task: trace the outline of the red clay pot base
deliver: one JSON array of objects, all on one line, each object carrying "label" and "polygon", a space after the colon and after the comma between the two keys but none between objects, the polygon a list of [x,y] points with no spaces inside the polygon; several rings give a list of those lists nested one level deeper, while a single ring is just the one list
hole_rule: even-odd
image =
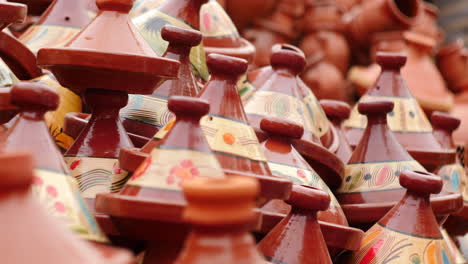
[{"label": "red clay pot base", "polygon": [[[377,61],[383,70],[377,82],[360,100],[360,102],[369,102],[380,100],[387,100],[392,101],[395,105],[394,110],[388,114],[388,119],[389,127],[401,145],[419,162],[430,169],[442,165],[452,163],[455,157],[455,152],[450,150],[444,150],[436,140],[432,134],[432,128],[424,113],[417,102],[412,96],[406,87],[399,72],[406,62],[406,56],[396,53],[389,53],[379,52],[377,55]],[[346,131],[348,140],[352,146],[356,146],[363,133],[366,124],[366,120],[364,116],[359,114],[356,105],[352,110],[350,118],[344,124]]]}]

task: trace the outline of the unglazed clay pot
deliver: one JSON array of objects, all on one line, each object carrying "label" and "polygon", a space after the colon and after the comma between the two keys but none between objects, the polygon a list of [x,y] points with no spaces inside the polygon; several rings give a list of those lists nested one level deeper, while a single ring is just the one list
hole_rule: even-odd
[{"label": "unglazed clay pot", "polygon": [[[225,179],[198,179],[187,182],[183,185],[184,194],[188,201],[188,205],[183,218],[192,225],[192,230],[186,239],[184,247],[178,258],[174,263],[179,264],[191,264],[214,263],[237,264],[241,263],[258,264],[263,264],[265,261],[255,247],[254,237],[248,232],[248,228],[255,219],[253,210],[255,203],[255,198],[258,194],[260,188],[254,179],[239,177],[232,177]],[[206,241],[211,241],[209,248]]]},{"label": "unglazed clay pot", "polygon": [[88,124],[66,153],[66,161],[72,173],[78,180],[82,194],[92,206],[96,194],[102,192],[118,192],[126,182],[128,174],[120,169],[117,159],[120,148],[133,146],[124,129],[119,118],[119,112],[127,103],[128,93],[149,94],[166,79],[176,77],[180,63],[170,59],[157,57],[137,31],[130,20],[128,14],[133,4],[132,0],[119,1],[115,0],[97,0],[97,4],[100,10],[98,16],[64,48],[53,48],[41,49],[38,54],[38,63],[52,71],[62,85],[77,93],[84,95],[85,101],[93,110],[93,114]]},{"label": "unglazed clay pot", "polygon": [[297,264],[314,263],[321,264],[332,263],[330,256],[317,219],[317,212],[327,210],[330,204],[330,198],[328,194],[323,191],[307,186],[299,185],[295,185],[290,197],[286,202],[292,206],[292,210],[285,219],[284,219],[259,242],[258,247],[261,253],[272,263],[293,263]]},{"label": "unglazed clay pot", "polygon": [[226,0],[226,9],[236,26],[241,32],[251,23],[257,18],[265,17],[270,14],[274,7],[277,1],[271,0],[256,0],[246,1],[230,0]]},{"label": "unglazed clay pot", "polygon": [[377,0],[375,1],[365,1],[357,11],[353,15],[348,23],[349,34],[353,42],[354,43],[360,46],[366,46],[370,37],[373,33],[394,30],[406,29],[414,24],[421,10],[421,0]]},{"label": "unglazed clay pot", "polygon": [[209,0],[209,2],[203,5],[200,12],[200,30],[203,35],[203,43],[206,54],[216,53],[245,59],[250,63],[252,62],[255,54],[255,47],[245,39],[240,36],[234,24],[228,15],[217,1],[218,0]]},{"label": "unglazed clay pot", "polygon": [[[403,170],[410,170],[425,171],[423,167],[409,155],[405,149],[399,143],[387,124],[387,114],[394,110],[394,103],[390,101],[379,101],[362,102],[357,105],[360,113],[367,116],[367,126],[359,143],[353,153],[346,167],[344,182],[337,192],[337,197],[351,225],[366,224],[372,224],[383,216],[404,194],[404,190],[398,180]],[[432,206],[436,215],[443,216],[457,211],[462,204],[461,195],[444,192],[439,196],[432,198]],[[378,147],[372,147],[379,143]]]},{"label": "unglazed clay pot", "polygon": [[250,29],[246,30],[243,34],[244,37],[255,46],[256,50],[254,61],[254,68],[268,66],[270,62],[271,51],[271,47],[276,44],[287,43],[291,41],[291,37],[263,28],[257,27]]},{"label": "unglazed clay pot", "polygon": [[425,36],[436,40],[437,45],[442,41],[444,36],[442,32],[439,28],[437,24],[437,20],[439,11],[437,6],[423,0],[421,3],[423,11],[419,15],[418,19],[411,28],[411,32],[412,31],[419,33]]},{"label": "unglazed clay pot", "polygon": [[402,186],[407,189],[406,193],[402,199],[380,220],[369,230],[367,231],[360,250],[355,252],[346,263],[352,264],[357,263],[367,264],[370,263],[389,263],[393,262],[397,263],[456,263],[450,256],[448,246],[444,241],[429,201],[430,194],[436,194],[440,192],[442,188],[442,180],[436,175],[423,172],[417,172],[405,170],[401,172],[399,181]]},{"label": "unglazed clay pot", "polygon": [[[64,228],[63,224],[50,216],[44,208],[38,204],[31,191],[37,183],[33,171],[33,158],[27,154],[12,153],[0,155],[1,192],[0,207],[4,225],[2,225],[1,232],[5,235],[0,241],[0,252],[7,263],[16,264],[22,264],[40,262],[54,264],[66,263],[75,264],[89,263],[104,264],[129,264],[134,263],[131,255],[127,252],[121,252],[111,257],[102,256],[99,252]],[[31,225],[31,221],[38,224],[40,228]]]},{"label": "unglazed clay pot", "polygon": [[466,73],[468,72],[468,51],[465,49],[463,39],[459,39],[443,47],[438,51],[437,56],[437,65],[447,84],[449,89],[455,92],[460,92],[464,90],[468,85],[468,77]]},{"label": "unglazed clay pot", "polygon": [[[391,53],[379,52],[377,55],[377,63],[383,68],[380,76],[375,84],[365,95],[361,97],[360,102],[370,102],[380,100],[387,100],[392,101],[395,105],[394,110],[389,112],[388,117],[389,127],[401,145],[420,163],[430,170],[436,166],[453,163],[455,156],[455,152],[443,149],[434,137],[432,133],[432,127],[417,101],[406,87],[404,79],[400,76],[400,70],[404,65],[406,61],[406,56],[398,53]],[[363,130],[366,124],[366,118],[358,113],[357,104],[353,109],[349,118],[344,124],[348,140],[352,146],[356,146],[363,134]]]},{"label": "unglazed clay pot", "polygon": [[[164,25],[168,24],[184,28],[200,30],[200,10],[202,5],[209,1],[207,0],[174,0],[170,1],[152,0],[147,0],[144,2],[139,2],[143,5],[149,7],[148,11],[133,18],[133,21],[141,34],[151,47],[155,51],[157,55],[162,55],[166,50],[168,46],[168,42],[161,37],[161,31]],[[197,47],[192,49],[190,54],[190,59],[191,63],[194,68],[194,72],[198,79],[203,82],[207,81],[209,76],[205,55],[202,45],[198,45]]]},{"label": "unglazed clay pot", "polygon": [[179,61],[181,65],[179,69],[179,74],[177,79],[168,80],[163,83],[155,90],[151,96],[143,95],[130,95],[129,102],[125,108],[121,110],[121,115],[124,119],[123,123],[126,129],[130,133],[140,135],[150,139],[155,135],[158,130],[164,126],[170,121],[172,116],[170,112],[167,108],[167,101],[168,97],[175,95],[195,97],[198,93],[199,89],[192,71],[192,67],[189,60],[190,50],[195,46],[199,45],[202,39],[201,33],[197,31],[178,27],[170,25],[165,25],[161,31],[161,37],[170,43],[163,57]]},{"label": "unglazed clay pot", "polygon": [[305,2],[306,9],[304,15],[302,19],[302,29],[307,33],[322,31],[336,31],[341,32],[345,30],[345,26],[342,19],[343,11],[337,4],[332,1],[316,1],[306,0]]},{"label": "unglazed clay pot", "polygon": [[[269,116],[286,118],[291,121],[304,125],[304,133],[300,140],[296,140],[299,152],[306,157],[313,167],[324,179],[331,188],[338,186],[341,180],[340,175],[340,168],[335,166],[341,163],[334,154],[330,153],[336,151],[339,145],[335,130],[330,124],[312,91],[302,81],[297,75],[304,69],[305,61],[303,53],[294,46],[286,45],[277,45],[272,48],[271,66],[254,71],[248,74],[245,81],[239,81],[239,86],[248,86],[252,92],[248,95],[244,95],[244,103],[249,122],[255,129],[258,137],[262,141],[265,136],[260,127],[260,122],[263,117]],[[329,151],[324,150],[319,144],[323,144]],[[319,171],[323,169],[328,172]]]},{"label": "unglazed clay pot", "polygon": [[345,163],[347,163],[352,154],[352,149],[349,143],[346,138],[345,133],[342,128],[342,122],[349,118],[351,110],[350,106],[344,102],[332,100],[320,100],[320,104],[328,118],[331,122],[335,128],[340,139],[340,143],[336,152],[336,155]]},{"label": "unglazed clay pot", "polygon": [[456,130],[453,134],[454,141],[457,146],[464,146],[468,141],[468,137],[466,131],[468,131],[468,124],[467,120],[468,112],[468,92],[464,91],[455,96],[455,103],[454,107],[451,112],[452,115],[460,119],[461,123],[460,128]]}]

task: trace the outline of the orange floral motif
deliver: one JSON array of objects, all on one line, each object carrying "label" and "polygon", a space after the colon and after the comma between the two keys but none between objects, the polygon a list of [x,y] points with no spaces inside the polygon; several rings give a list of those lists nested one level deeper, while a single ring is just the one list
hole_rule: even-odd
[{"label": "orange floral motif", "polygon": [[301,170],[297,170],[297,176],[299,176],[301,178],[305,179],[306,177],[305,173],[303,173],[305,172]]},{"label": "orange floral motif", "polygon": [[174,166],[170,171],[170,175],[167,179],[167,184],[175,184],[177,179],[178,181],[177,185],[182,186],[184,181],[193,179],[198,176],[199,176],[199,170],[196,168],[191,160],[182,160],[179,165]]},{"label": "orange floral motif", "polygon": [[225,143],[229,145],[233,145],[236,141],[236,140],[235,136],[230,133],[226,133],[223,135],[223,139]]}]

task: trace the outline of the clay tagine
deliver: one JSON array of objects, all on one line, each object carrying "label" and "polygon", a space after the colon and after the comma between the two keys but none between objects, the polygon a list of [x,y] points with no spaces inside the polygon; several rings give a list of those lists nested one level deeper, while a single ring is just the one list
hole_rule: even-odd
[{"label": "clay tagine", "polygon": [[129,102],[125,108],[121,110],[121,116],[124,120],[123,123],[127,131],[131,133],[143,136],[150,139],[155,135],[158,130],[164,126],[171,120],[172,116],[167,107],[167,99],[171,96],[179,95],[180,96],[188,96],[195,97],[199,91],[195,78],[192,72],[192,66],[190,65],[189,56],[191,48],[200,44],[202,37],[201,33],[195,30],[180,28],[175,26],[167,25],[162,28],[161,33],[162,38],[170,43],[163,57],[179,61],[181,65],[179,69],[179,74],[178,79],[168,80],[161,84],[150,96],[144,95],[130,95]]},{"label": "clay tagine", "polygon": [[458,39],[452,43],[447,44],[439,50],[437,54],[437,65],[449,88],[454,92],[462,92],[464,88],[468,86],[468,78],[466,74],[468,71],[468,52],[465,47],[463,39]]},{"label": "clay tagine", "polygon": [[[210,54],[207,61],[211,76],[210,80],[199,94],[198,97],[208,101],[211,107],[209,115],[202,118],[201,125],[207,138],[208,143],[215,154],[224,171],[228,175],[236,175],[253,176],[259,179],[261,187],[261,196],[268,198],[272,198],[283,199],[288,197],[291,185],[290,181],[272,176],[265,157],[255,133],[254,129],[248,124],[246,114],[236,87],[236,83],[240,75],[244,74],[247,69],[247,61],[238,58],[215,54]],[[168,129],[164,128],[156,134],[154,140],[142,149],[147,149],[152,145],[156,144],[157,140],[163,138]],[[170,123],[165,127],[171,127]]]},{"label": "clay tagine", "polygon": [[38,54],[38,64],[52,71],[62,85],[79,94],[83,94],[85,101],[93,110],[90,121],[66,153],[65,158],[73,176],[77,178],[83,196],[93,205],[93,200],[96,194],[102,192],[118,192],[126,182],[128,174],[119,167],[117,158],[121,148],[133,146],[119,118],[119,111],[127,104],[128,94],[151,94],[165,79],[177,77],[179,62],[170,59],[157,57],[150,47],[138,33],[131,21],[128,14],[133,4],[132,0],[119,1],[115,0],[97,0],[96,3],[100,10],[96,18],[64,48],[49,48],[41,49]]},{"label": "clay tagine", "polygon": [[[145,8],[147,11],[133,18],[133,21],[144,38],[158,55],[162,55],[166,50],[169,43],[161,38],[161,31],[164,25],[168,24],[189,29],[200,30],[200,12],[201,6],[209,0],[175,0],[171,1],[151,0],[147,0],[139,4],[138,8]],[[209,75],[206,63],[205,53],[202,45],[198,45],[197,47],[192,49],[190,55],[190,60],[193,67],[195,75],[200,81],[204,82],[208,80]]]},{"label": "clay tagine", "polygon": [[406,193],[400,202],[393,208],[367,232],[359,251],[355,252],[347,263],[383,263],[387,262],[404,263],[455,263],[448,251],[448,246],[444,241],[429,201],[430,194],[436,194],[440,192],[442,188],[442,180],[438,176],[424,172],[417,172],[405,170],[401,172],[399,181],[402,186],[407,189]]},{"label": "clay tagine", "polygon": [[202,6],[200,16],[200,30],[203,35],[203,41],[204,49],[207,55],[214,53],[246,59],[250,63],[253,61],[255,53],[255,47],[245,39],[240,36],[235,25],[221,5],[215,0],[210,0]]},{"label": "clay tagine", "polygon": [[[246,80],[240,80],[238,86],[249,86],[253,92],[250,97],[244,99],[244,103],[249,122],[254,128],[261,141],[266,137],[264,133],[260,128],[260,122],[262,118],[268,116],[281,117],[300,124],[304,124],[304,133],[300,140],[296,140],[298,151],[305,156],[307,160],[312,160],[311,165],[324,179],[331,188],[338,186],[341,181],[341,162],[332,152],[336,151],[339,144],[336,132],[329,122],[318,101],[310,89],[299,79],[298,74],[303,70],[305,63],[304,54],[294,46],[286,45],[277,45],[272,48],[271,65],[249,73]],[[322,142],[329,151],[321,146]],[[328,170],[322,174],[320,170]]]},{"label": "clay tagine", "polygon": [[[125,252],[110,256],[104,256],[64,228],[62,223],[51,217],[43,207],[39,205],[30,190],[35,188],[34,186],[37,182],[33,172],[33,158],[27,154],[11,153],[0,155],[0,171],[2,178],[0,185],[2,196],[0,200],[0,211],[5,224],[1,231],[5,235],[1,241],[0,252],[7,263],[16,264],[33,263],[38,261],[53,264],[65,263],[76,264],[86,263],[107,264],[132,264],[133,260],[130,254]],[[31,221],[37,224],[40,228],[31,225]]]},{"label": "clay tagine", "polygon": [[[382,72],[374,86],[363,96],[360,98],[359,102],[371,102],[381,100],[388,100],[393,102],[396,106],[388,114],[387,118],[388,122],[388,126],[398,141],[414,158],[428,169],[432,169],[437,166],[452,163],[455,158],[455,152],[443,149],[434,137],[432,133],[432,126],[416,100],[407,88],[404,80],[400,74],[400,70],[405,64],[406,60],[406,56],[398,53],[393,53],[379,52],[376,59],[378,64],[382,67]],[[344,124],[348,141],[352,146],[356,146],[358,142],[361,138],[367,121],[364,115],[359,114],[357,104],[353,109],[349,118]]]},{"label": "clay tagine", "polygon": [[[183,186],[184,194],[188,202],[188,206],[184,213],[184,219],[191,224],[192,229],[185,242],[184,248],[174,263],[181,264],[214,263],[236,264],[240,263],[259,264],[267,263],[256,248],[254,238],[249,232],[249,227],[255,220],[255,215],[253,209],[255,205],[255,199],[259,192],[259,187],[255,179],[234,176],[224,179],[213,179],[201,178],[186,182]],[[209,248],[206,241],[211,241]]]},{"label": "clay tagine", "polygon": [[[89,212],[79,191],[76,179],[71,176],[60,152],[56,146],[50,134],[44,119],[45,113],[56,109],[59,102],[59,96],[53,88],[37,83],[23,83],[16,84],[10,91],[10,98],[11,104],[17,107],[20,111],[12,126],[5,135],[3,146],[5,152],[30,151],[35,162],[34,181],[32,188],[33,197],[46,209],[48,214],[62,221],[80,237],[97,243],[108,242],[106,238]],[[29,132],[34,130],[34,136]]]},{"label": "clay tagine", "polygon": [[[351,156],[345,171],[345,179],[342,185],[337,191],[337,197],[349,221],[353,225],[373,223],[382,217],[404,194],[404,190],[398,181],[403,170],[426,171],[423,167],[409,155],[407,151],[398,142],[396,137],[387,124],[387,115],[394,110],[394,103],[390,101],[367,101],[358,104],[358,111],[362,114],[367,116],[367,126],[359,143]],[[436,215],[443,216],[457,211],[461,203],[460,194],[452,194],[444,192],[439,196],[432,198],[432,206]],[[378,143],[379,148],[371,147]]]},{"label": "clay tagine", "polygon": [[298,185],[294,185],[290,198],[286,202],[292,206],[291,212],[262,239],[258,245],[260,252],[272,263],[318,263],[322,264],[332,263],[330,256],[317,219],[317,212],[327,210],[330,203],[330,198],[328,194],[323,191],[308,186]]}]

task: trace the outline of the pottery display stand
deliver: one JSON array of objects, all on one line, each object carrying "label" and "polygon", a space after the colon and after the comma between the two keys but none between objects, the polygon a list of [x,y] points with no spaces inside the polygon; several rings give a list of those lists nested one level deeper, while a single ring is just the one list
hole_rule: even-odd
[{"label": "pottery display stand", "polygon": [[128,15],[133,4],[131,0],[121,1],[97,0],[96,3],[100,10],[98,16],[64,48],[45,48],[40,50],[38,54],[38,64],[50,70],[57,78],[60,84],[76,93],[84,96],[86,103],[93,108],[93,113],[89,122],[66,153],[66,161],[73,176],[77,178],[83,195],[93,207],[95,194],[102,192],[117,192],[125,183],[128,177],[128,173],[120,169],[117,158],[121,147],[131,147],[132,145],[119,119],[119,112],[127,103],[128,93],[151,94],[157,86],[161,84],[163,80],[177,77],[179,63],[173,60],[157,57],[141,36],[137,32]]},{"label": "pottery display stand", "polygon": [[202,39],[201,33],[197,31],[169,25],[165,25],[161,31],[161,38],[170,43],[163,57],[179,61],[181,64],[179,71],[178,79],[171,80],[167,80],[156,89],[151,96],[143,95],[130,95],[129,102],[125,108],[120,111],[124,126],[129,133],[142,136],[149,140],[156,134],[159,129],[163,127],[171,120],[172,116],[170,112],[167,108],[167,99],[171,96],[179,95],[180,96],[188,96],[195,97],[200,90],[193,74],[189,59],[190,51],[193,47],[199,45]]},{"label": "pottery display stand", "polygon": [[[361,231],[353,228],[349,228],[346,218],[338,202],[331,191],[319,176],[301,156],[292,145],[292,141],[302,136],[303,128],[297,124],[283,119],[270,117],[261,120],[261,129],[265,131],[269,136],[262,144],[262,148],[268,160],[268,164],[271,170],[273,175],[290,179],[294,182],[294,186],[299,185],[314,187],[322,190],[328,193],[331,199],[330,207],[325,210],[318,213],[318,218],[321,227],[328,232],[324,234],[325,241],[329,247],[331,256],[335,255],[344,249],[349,250],[355,250],[359,247],[360,239],[362,235]],[[291,210],[290,206],[285,203],[281,200],[272,200],[264,205],[261,209],[262,217],[262,227],[258,232],[266,234],[278,224]]]},{"label": "pottery display stand", "polygon": [[[358,102],[370,102],[380,100],[387,100],[392,101],[395,105],[394,110],[389,112],[388,117],[389,127],[398,141],[411,155],[415,159],[429,170],[432,170],[438,166],[453,163],[455,156],[455,151],[443,149],[434,137],[432,133],[432,126],[416,100],[406,87],[404,79],[400,76],[400,71],[406,62],[406,56],[398,53],[393,53],[379,52],[376,59],[378,64],[382,67],[382,73],[375,84]],[[349,119],[344,123],[347,139],[352,146],[356,146],[358,142],[361,138],[366,124],[366,118],[359,113],[356,105],[353,109]]]},{"label": "pottery display stand", "polygon": [[[394,103],[390,101],[372,101],[358,103],[358,111],[362,114],[367,116],[367,126],[359,143],[351,156],[345,171],[345,179],[342,185],[337,191],[337,197],[348,220],[352,226],[372,224],[388,212],[403,195],[404,191],[398,180],[403,170],[410,170],[425,171],[421,164],[414,160],[398,141],[396,137],[387,124],[387,115],[394,110]],[[431,204],[435,214],[443,221],[450,214],[459,210],[463,203],[460,194],[444,192],[431,198]],[[379,148],[372,147],[379,143]]]},{"label": "pottery display stand", "polygon": [[[272,48],[271,67],[266,67],[249,73],[246,80],[241,84],[251,86],[253,91],[249,97],[244,99],[245,110],[250,124],[256,131],[258,138],[262,141],[266,135],[260,128],[260,122],[262,118],[267,116],[282,117],[294,122],[304,124],[304,133],[301,139],[294,140],[297,150],[309,161],[312,166],[332,189],[337,187],[341,182],[342,168],[342,161],[332,153],[338,149],[340,143],[334,127],[329,122],[318,101],[310,89],[299,79],[298,74],[304,69],[305,61],[304,54],[294,46],[286,45],[277,45]],[[322,143],[326,148],[322,147]]]}]

